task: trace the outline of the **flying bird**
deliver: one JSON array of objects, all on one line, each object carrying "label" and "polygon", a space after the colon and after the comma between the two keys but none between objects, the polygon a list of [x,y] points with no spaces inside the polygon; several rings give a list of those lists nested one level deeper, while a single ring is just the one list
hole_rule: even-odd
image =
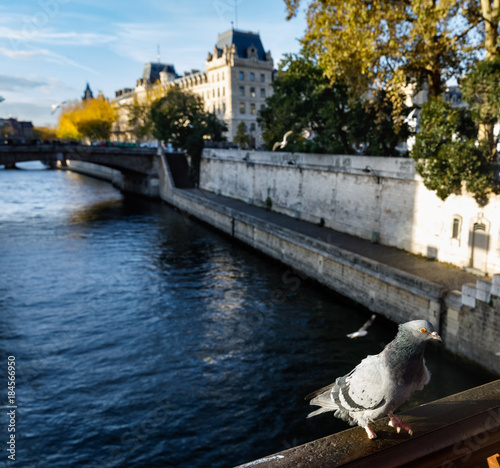
[{"label": "flying bird", "polygon": [[68,101],[64,101],[60,102],[61,103],[51,105],[51,112],[52,114],[59,108]]},{"label": "flying bird", "polygon": [[426,344],[432,340],[442,341],[430,322],[422,320],[415,320],[400,325],[396,337],[377,355],[370,355],[365,358],[347,375],[337,378],[335,382],[312,393],[305,398],[313,405],[320,406],[318,410],[311,412],[307,418],[329,411],[335,411],[334,415],[352,425],[356,424],[365,429],[369,439],[373,439],[377,437],[368,425],[376,419],[388,415],[390,420],[389,425],[395,428],[399,434],[402,428],[412,436],[413,433],[409,425],[401,421],[393,414],[394,410],[402,404],[417,390],[421,390],[430,381],[430,373],[425,365],[424,354]]},{"label": "flying bird", "polygon": [[276,151],[278,148],[278,147],[282,149],[286,146],[287,142],[287,138],[294,132],[292,131],[287,131],[284,135],[282,140],[283,141],[274,143],[272,151]]},{"label": "flying bird", "polygon": [[369,320],[365,322],[363,326],[357,331],[353,333],[348,334],[347,337],[353,339],[367,335],[368,332],[366,331],[368,328],[373,322],[377,315],[373,314]]}]

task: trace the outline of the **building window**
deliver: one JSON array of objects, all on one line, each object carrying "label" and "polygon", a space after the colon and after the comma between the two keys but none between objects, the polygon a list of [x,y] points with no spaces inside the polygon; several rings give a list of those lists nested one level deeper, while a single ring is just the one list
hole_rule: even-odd
[{"label": "building window", "polygon": [[240,86],[239,89],[239,95],[241,96],[245,96],[245,90],[244,86]]},{"label": "building window", "polygon": [[452,230],[452,239],[456,239],[459,240],[460,238],[462,219],[459,215],[455,215],[453,219]]},{"label": "building window", "polygon": [[250,81],[253,81],[251,82],[255,81],[255,74],[252,72],[250,72]]},{"label": "building window", "polygon": [[250,90],[250,96],[253,98],[257,97],[256,96],[255,88],[253,87],[251,87]]},{"label": "building window", "polygon": [[252,122],[250,125],[250,131],[254,131],[256,130],[256,126],[255,123]]},{"label": "building window", "polygon": [[224,101],[222,104],[222,113],[225,114],[226,110],[226,105]]},{"label": "building window", "polygon": [[245,79],[244,74],[243,70],[242,72],[241,70],[239,73],[239,78],[240,80],[244,80]]},{"label": "building window", "polygon": [[260,82],[263,82],[261,83],[265,82],[265,74],[260,74]]},{"label": "building window", "polygon": [[264,110],[265,108],[265,104],[261,104],[260,109],[260,110]]},{"label": "building window", "polygon": [[245,104],[244,102],[240,102],[239,104],[239,108],[240,114],[245,114]]},{"label": "building window", "polygon": [[261,98],[265,98],[266,96],[265,88],[260,88],[260,96]]},{"label": "building window", "polygon": [[225,87],[222,87],[222,96],[225,97]]},{"label": "building window", "polygon": [[225,77],[224,72],[222,72],[222,79],[224,82]]},{"label": "building window", "polygon": [[256,113],[256,107],[254,103],[251,103],[250,106],[250,113],[251,115],[255,115]]},{"label": "building window", "polygon": [[220,97],[220,88],[217,88],[217,97]]}]

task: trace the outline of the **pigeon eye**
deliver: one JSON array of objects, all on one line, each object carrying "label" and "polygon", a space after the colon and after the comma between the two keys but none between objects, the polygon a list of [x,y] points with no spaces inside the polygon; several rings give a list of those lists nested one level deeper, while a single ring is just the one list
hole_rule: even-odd
[{"label": "pigeon eye", "polygon": [[427,331],[427,329],[425,328],[421,328],[420,331],[422,333],[426,333]]}]

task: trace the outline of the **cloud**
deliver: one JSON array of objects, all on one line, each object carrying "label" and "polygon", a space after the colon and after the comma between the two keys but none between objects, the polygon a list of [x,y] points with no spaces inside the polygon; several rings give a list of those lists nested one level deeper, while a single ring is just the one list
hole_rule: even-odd
[{"label": "cloud", "polygon": [[73,87],[70,87],[56,78],[45,78],[34,76],[23,76],[0,74],[0,88],[4,93],[13,92],[19,94],[19,92],[25,93],[30,91],[37,90],[37,92],[49,96],[54,93],[74,91]]},{"label": "cloud", "polygon": [[32,60],[40,56],[46,56],[51,54],[48,50],[17,50],[4,48],[0,48],[0,54],[14,59],[19,59]]},{"label": "cloud", "polygon": [[19,50],[0,48],[0,54],[14,59],[35,60],[33,59],[41,58],[47,61],[61,65],[75,67],[92,73],[97,75],[101,74],[98,71],[81,64],[69,58],[46,49]]},{"label": "cloud", "polygon": [[35,77],[29,77],[19,76],[0,74],[0,88],[4,91],[17,91],[17,90],[29,88],[29,89],[36,88],[48,85],[48,81],[47,80]]},{"label": "cloud", "polygon": [[25,24],[21,29],[15,29],[8,27],[0,27],[0,39],[7,39],[11,41],[24,42],[36,42],[53,45],[64,46],[73,45],[82,46],[96,46],[111,43],[115,41],[116,37],[108,34],[90,33],[82,33],[74,31],[62,32],[56,32],[50,29],[44,28],[39,28]]},{"label": "cloud", "polygon": [[[152,61],[156,60],[157,45],[161,46],[161,61],[165,63],[173,63],[178,73],[193,68],[199,68],[204,66],[207,52],[212,49],[216,39],[213,32],[213,26],[210,22],[199,21],[196,26],[197,32],[196,37],[192,37],[188,34],[181,39],[177,30],[160,23],[120,23],[114,25],[116,33],[117,40],[111,47],[117,54],[143,64]],[[186,25],[186,30],[192,26]],[[182,25],[176,25],[182,29]]]}]

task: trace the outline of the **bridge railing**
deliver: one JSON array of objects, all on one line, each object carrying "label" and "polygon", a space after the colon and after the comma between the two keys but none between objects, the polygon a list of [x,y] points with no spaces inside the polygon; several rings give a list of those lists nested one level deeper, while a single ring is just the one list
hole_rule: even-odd
[{"label": "bridge railing", "polygon": [[266,468],[285,468],[384,467],[446,468],[459,467],[500,467],[500,379],[491,383],[423,405],[401,413],[401,419],[412,427],[414,434],[410,436],[402,433],[398,434],[392,427],[387,426],[388,418],[384,418],[375,422],[371,427],[377,434],[377,439],[369,440],[364,430],[358,427],[348,430],[239,466],[239,468],[255,467]]}]

